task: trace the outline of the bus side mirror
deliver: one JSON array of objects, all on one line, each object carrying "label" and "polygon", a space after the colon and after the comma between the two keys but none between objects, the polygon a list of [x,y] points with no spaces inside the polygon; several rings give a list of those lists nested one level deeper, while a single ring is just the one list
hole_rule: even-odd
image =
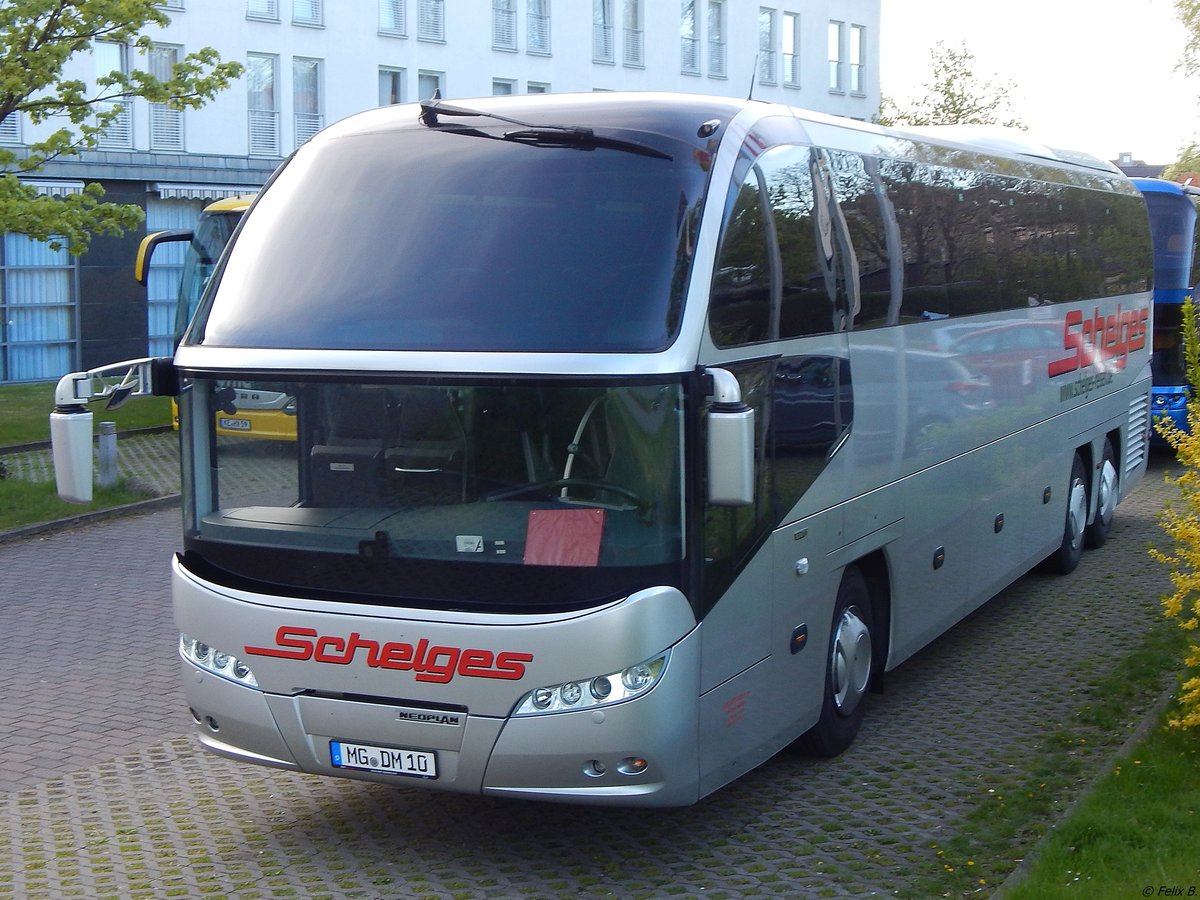
[{"label": "bus side mirror", "polygon": [[194,232],[188,230],[171,230],[147,234],[140,243],[135,262],[135,278],[140,285],[146,286],[148,282],[150,261],[156,248],[163,243],[191,241]]},{"label": "bus side mirror", "polygon": [[717,506],[745,506],[754,502],[755,418],[754,410],[742,401],[740,386],[733,374],[724,369],[707,369],[705,373],[713,379],[713,401],[706,416],[707,451],[707,483],[708,503]]}]

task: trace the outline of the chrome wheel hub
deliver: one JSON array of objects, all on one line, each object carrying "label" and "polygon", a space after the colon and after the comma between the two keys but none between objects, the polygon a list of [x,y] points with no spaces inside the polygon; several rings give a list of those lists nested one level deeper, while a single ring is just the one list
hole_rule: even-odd
[{"label": "chrome wheel hub", "polygon": [[848,607],[843,613],[836,625],[832,648],[831,670],[833,685],[833,702],[841,715],[850,715],[861,701],[867,690],[871,673],[872,645],[869,630],[858,614],[856,607]]}]

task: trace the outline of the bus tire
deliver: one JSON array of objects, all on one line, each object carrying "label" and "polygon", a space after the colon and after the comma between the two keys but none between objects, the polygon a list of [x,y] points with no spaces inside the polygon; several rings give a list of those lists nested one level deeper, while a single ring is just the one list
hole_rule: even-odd
[{"label": "bus tire", "polygon": [[1107,539],[1114,516],[1119,494],[1119,475],[1115,463],[1115,454],[1110,440],[1106,439],[1104,443],[1097,493],[1096,514],[1094,520],[1087,528],[1085,535],[1085,545],[1090,548],[1098,548],[1103,546]]},{"label": "bus tire", "polygon": [[1063,575],[1070,574],[1077,566],[1081,558],[1084,546],[1088,506],[1086,469],[1081,456],[1078,452],[1074,454],[1067,496],[1063,536],[1060,547],[1047,558],[1046,565],[1050,571]]},{"label": "bus tire", "polygon": [[872,600],[866,579],[858,568],[851,566],[845,570],[839,587],[826,658],[826,671],[821,713],[817,723],[791,745],[794,751],[808,755],[827,757],[837,756],[850,746],[857,734],[864,716],[866,695],[870,688],[874,671],[874,657],[872,635],[874,624]]}]

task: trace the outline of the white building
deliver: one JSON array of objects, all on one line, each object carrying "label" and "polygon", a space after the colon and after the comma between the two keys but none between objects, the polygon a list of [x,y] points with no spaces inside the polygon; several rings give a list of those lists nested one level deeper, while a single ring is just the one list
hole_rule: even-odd
[{"label": "white building", "polygon": [[[740,0],[163,0],[172,23],[150,34],[156,48],[148,59],[121,45],[101,44],[71,60],[66,75],[89,82],[117,68],[140,68],[163,74],[183,54],[208,46],[247,67],[241,80],[201,110],[180,112],[134,100],[98,150],[52,163],[29,179],[51,194],[77,191],[85,182],[100,181],[113,201],[143,206],[148,230],[190,227],[206,202],[259,187],[287,154],[326,124],[373,106],[426,99],[436,89],[448,100],[495,94],[608,90],[670,90],[770,100],[860,119],[871,119],[879,109],[878,64],[880,0],[791,0],[768,6]],[[132,280],[133,258],[143,231],[119,239],[97,237],[89,253],[77,260],[17,234],[5,235],[0,260],[4,288],[0,298],[0,382],[50,379],[72,369],[159,352],[167,345],[175,272],[167,265],[151,283],[149,295]],[[8,119],[0,124],[0,144],[18,147],[52,128]]]}]

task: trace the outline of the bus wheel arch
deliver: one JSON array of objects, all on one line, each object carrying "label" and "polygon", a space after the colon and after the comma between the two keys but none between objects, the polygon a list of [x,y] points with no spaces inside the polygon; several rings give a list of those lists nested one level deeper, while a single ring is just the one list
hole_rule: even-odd
[{"label": "bus wheel arch", "polygon": [[877,579],[858,564],[851,564],[844,570],[837,594],[829,639],[824,652],[825,658],[822,706],[818,721],[792,744],[791,749],[802,754],[829,757],[837,756],[851,745],[859,730],[865,713],[866,696],[877,684],[877,675],[882,670],[879,660],[886,657],[885,641],[879,623],[887,618],[886,609],[878,601]]},{"label": "bus wheel arch", "polygon": [[1120,490],[1119,460],[1116,451],[1112,434],[1104,439],[1097,468],[1095,485],[1093,490],[1095,497],[1095,511],[1092,521],[1088,526],[1085,535],[1085,545],[1090,548],[1099,548],[1106,542],[1114,516]]}]

